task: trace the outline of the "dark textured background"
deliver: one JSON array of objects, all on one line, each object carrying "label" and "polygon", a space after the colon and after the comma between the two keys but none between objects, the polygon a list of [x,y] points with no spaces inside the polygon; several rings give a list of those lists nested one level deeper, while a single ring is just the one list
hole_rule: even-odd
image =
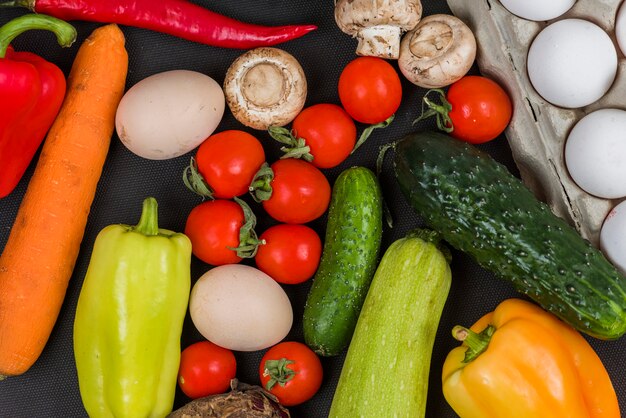
[{"label": "dark textured background", "polygon": [[[0,417],[82,417],[86,415],[80,400],[72,349],[72,327],[76,303],[96,235],[105,226],[114,223],[136,223],[144,197],[155,196],[159,203],[160,226],[182,232],[187,214],[201,200],[183,186],[181,175],[192,153],[166,161],[143,160],[131,153],[114,137],[92,209],[79,256],[57,324],[41,357],[26,374],[0,382]],[[339,75],[344,66],[353,59],[356,41],[341,32],[333,20],[333,1],[285,0],[263,0],[213,1],[203,0],[196,3],[243,21],[269,25],[297,23],[315,23],[320,28],[300,39],[278,46],[293,54],[300,62],[306,74],[309,87],[307,105],[324,102],[339,103],[336,90]],[[457,344],[449,334],[455,324],[469,325],[506,298],[519,295],[510,286],[479,267],[466,255],[453,251],[453,283],[440,325],[433,352],[426,417],[456,417],[444,399],[441,390],[441,368],[446,355]],[[171,69],[184,69],[202,72],[222,83],[226,69],[243,51],[222,49],[196,44],[166,35],[123,26],[130,58],[127,88],[150,75]],[[403,80],[404,92],[402,104],[392,125],[385,130],[375,132],[368,142],[339,167],[324,172],[332,182],[343,169],[353,165],[363,165],[373,169],[380,145],[397,139],[414,130],[433,127],[432,122],[425,122],[415,127],[410,124],[420,113],[420,101],[425,91]],[[58,65],[67,75],[79,45],[99,24],[75,22],[80,37],[71,49],[60,49],[51,33],[31,32],[21,36],[14,44],[16,49],[36,52]],[[385,197],[395,219],[395,228],[384,230],[383,249],[422,222],[403,199],[392,175],[388,158],[381,180]],[[343,356],[323,360],[325,376],[321,390],[311,401],[290,410],[295,418],[326,418],[343,361]],[[625,411],[626,383],[621,360],[626,352],[626,341],[606,342],[590,340],[608,368]],[[29,170],[15,191],[8,197],[0,200],[0,249],[4,246],[34,165]],[[295,323],[288,339],[302,341],[301,317],[309,283],[285,288],[294,306]],[[228,111],[217,130],[240,129],[249,131],[264,142],[269,163],[279,157],[278,147],[266,133],[251,130],[239,124]],[[263,352],[237,353],[239,380],[258,384],[257,367]],[[504,136],[481,147],[517,174],[506,140]],[[423,0],[424,14],[450,13],[444,0]],[[187,318],[182,343],[183,347],[202,339]],[[249,201],[259,220],[257,232],[261,232],[273,223],[264,213],[260,205]],[[192,279],[196,279],[210,267],[195,259],[192,266]],[[0,9],[0,24],[25,12]],[[323,236],[325,217],[310,224]],[[187,400],[179,390],[175,407],[181,407]]]}]

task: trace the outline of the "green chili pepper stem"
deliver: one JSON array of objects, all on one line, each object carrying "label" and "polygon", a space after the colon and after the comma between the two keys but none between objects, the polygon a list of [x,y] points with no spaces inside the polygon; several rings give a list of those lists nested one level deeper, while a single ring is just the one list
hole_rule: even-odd
[{"label": "green chili pepper stem", "polygon": [[136,232],[149,236],[153,236],[158,235],[159,231],[158,226],[158,205],[156,199],[152,197],[147,197],[143,202],[142,213],[139,222],[133,229]]},{"label": "green chili pepper stem", "polygon": [[455,326],[452,331],[453,337],[467,345],[468,348],[465,354],[464,363],[468,363],[472,361],[485,351],[488,347],[496,328],[490,325],[478,334],[470,329],[460,326]]},{"label": "green chili pepper stem", "polygon": [[[8,47],[15,38],[24,32],[30,30],[48,30],[54,33],[60,46],[64,47],[68,47],[72,45],[76,39],[77,33],[75,28],[67,22],[50,16],[38,14],[26,14],[12,20],[0,27],[0,58],[4,58]],[[8,2],[2,2],[0,6],[7,6]]]}]

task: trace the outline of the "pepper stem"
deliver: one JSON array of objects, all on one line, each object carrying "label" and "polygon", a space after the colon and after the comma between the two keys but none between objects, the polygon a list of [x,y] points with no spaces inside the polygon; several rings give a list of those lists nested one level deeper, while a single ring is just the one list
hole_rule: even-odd
[{"label": "pepper stem", "polygon": [[[76,39],[77,33],[75,28],[67,22],[50,16],[38,14],[26,14],[12,20],[0,27],[0,58],[4,58],[8,47],[15,38],[24,32],[30,30],[48,30],[54,33],[60,46],[64,47],[68,47],[72,45]],[[8,4],[3,1],[0,5],[4,6]]]},{"label": "pepper stem", "polygon": [[268,360],[265,362],[263,374],[265,376],[269,376],[270,380],[266,383],[265,388],[266,390],[270,391],[276,383],[282,386],[295,377],[296,372],[287,366],[294,363],[294,361],[284,358],[277,360]]},{"label": "pepper stem", "polygon": [[495,330],[495,326],[490,325],[478,334],[470,329],[460,326],[455,326],[452,331],[452,334],[455,339],[462,342],[467,345],[468,348],[465,354],[464,363],[468,363],[472,361],[485,351],[488,347]]},{"label": "pepper stem", "polygon": [[158,235],[159,231],[158,226],[158,205],[156,199],[152,197],[147,197],[143,202],[142,213],[139,222],[135,227],[134,230],[139,233],[149,236],[153,236]]}]

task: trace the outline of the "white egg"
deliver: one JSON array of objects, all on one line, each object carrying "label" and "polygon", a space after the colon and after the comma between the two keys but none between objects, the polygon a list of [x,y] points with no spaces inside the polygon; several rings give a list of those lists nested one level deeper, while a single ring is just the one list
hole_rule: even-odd
[{"label": "white egg", "polygon": [[626,201],[623,201],[610,211],[603,224],[600,235],[600,246],[605,255],[622,273],[626,274]]},{"label": "white egg", "polygon": [[622,54],[626,55],[626,3],[622,3],[617,14],[615,24],[615,34],[617,42]]},{"label": "white egg", "polygon": [[207,75],[198,72],[185,70],[172,70],[150,76],[140,81],[129,89],[122,98],[116,113],[116,130],[121,141],[130,151],[141,157],[154,160],[162,160],[177,157],[191,151],[213,133],[222,119],[225,107],[225,98],[220,84]]},{"label": "white egg", "polygon": [[560,16],[566,12],[575,4],[576,0],[501,0],[501,4],[512,13],[526,20],[539,21],[545,21],[553,19]]},{"label": "white egg", "polygon": [[232,264],[214,267],[199,278],[191,291],[189,307],[191,319],[198,330],[206,339],[222,347],[238,351],[254,351],[267,348],[281,341],[290,331],[293,320],[292,306],[288,297],[280,285],[268,275],[253,267],[239,264]]},{"label": "white egg", "polygon": [[531,82],[538,93],[547,101],[557,106],[568,108],[577,108],[586,106],[598,100],[609,90],[616,76],[618,64],[617,51],[608,34],[598,26],[588,21],[580,19],[565,19],[549,25],[538,34],[530,46],[527,59],[528,74]]},{"label": "white egg", "polygon": [[575,182],[586,192],[602,198],[620,198],[626,196],[626,111],[618,109],[602,109],[591,113],[582,118],[572,129],[565,144],[565,161],[568,171]]}]

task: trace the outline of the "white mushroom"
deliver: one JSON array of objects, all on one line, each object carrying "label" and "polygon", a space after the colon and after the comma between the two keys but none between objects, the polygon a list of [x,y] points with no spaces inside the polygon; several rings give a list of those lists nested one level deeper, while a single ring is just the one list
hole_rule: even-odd
[{"label": "white mushroom", "polygon": [[267,47],[262,47],[248,51],[236,59],[227,70],[224,83],[224,90],[226,101],[235,118],[244,125],[259,130],[265,130],[272,126],[283,126],[291,122],[302,109],[305,103],[307,92],[307,84],[304,72],[298,61],[290,54],[280,49]]},{"label": "white mushroom", "polygon": [[422,13],[422,6],[420,0],[338,0],[335,5],[335,19],[337,24],[342,31],[358,39],[357,55],[366,56],[374,56],[389,59],[397,59],[399,55],[400,40],[403,33],[414,28],[420,20]]},{"label": "white mushroom", "polygon": [[441,14],[427,16],[419,23],[416,28],[406,34],[402,39],[398,64],[400,70],[405,77],[415,85],[426,88],[440,88],[451,84],[463,77],[470,70],[476,56],[476,41],[473,33],[465,23],[453,15]]}]

